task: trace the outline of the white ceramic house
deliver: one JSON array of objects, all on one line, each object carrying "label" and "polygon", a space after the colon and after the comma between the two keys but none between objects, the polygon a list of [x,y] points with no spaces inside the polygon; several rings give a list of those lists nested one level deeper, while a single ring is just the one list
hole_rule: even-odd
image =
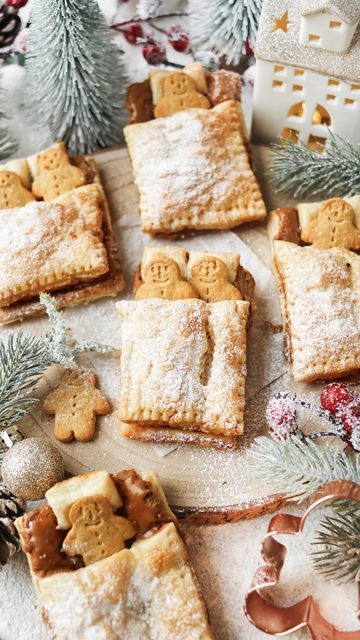
[{"label": "white ceramic house", "polygon": [[301,140],[311,147],[323,152],[329,134],[328,128],[354,143],[360,143],[360,0],[264,0],[257,40],[256,53],[257,60],[254,95],[254,106],[252,132],[252,140],[256,142],[274,142],[280,135],[295,142]]}]

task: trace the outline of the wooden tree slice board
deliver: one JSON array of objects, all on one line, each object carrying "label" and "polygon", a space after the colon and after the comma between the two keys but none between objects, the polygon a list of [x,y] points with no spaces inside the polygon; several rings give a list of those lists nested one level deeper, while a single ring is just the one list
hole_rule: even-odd
[{"label": "wooden tree slice board", "polygon": [[[91,443],[59,444],[53,437],[53,419],[42,412],[40,402],[20,426],[27,436],[49,437],[61,448],[69,473],[80,473],[92,469],[106,469],[111,472],[130,467],[145,471],[153,470],[158,473],[170,503],[181,515],[188,515],[195,522],[221,522],[251,517],[279,508],[282,497],[273,495],[270,487],[265,491],[256,487],[246,465],[246,453],[255,436],[266,433],[265,410],[268,399],[274,392],[289,389],[288,367],[282,354],[282,335],[274,333],[268,323],[279,324],[280,316],[275,281],[271,271],[270,249],[266,234],[266,225],[249,225],[234,233],[214,232],[198,234],[193,233],[187,237],[155,239],[140,233],[137,192],[134,186],[129,158],[124,148],[104,152],[96,155],[121,252],[127,286],[121,297],[131,297],[132,273],[141,258],[143,244],[168,243],[174,242],[190,248],[206,248],[221,251],[231,250],[240,252],[242,264],[254,274],[257,281],[257,314],[249,336],[247,398],[245,434],[240,443],[239,449],[233,452],[225,452],[185,445],[180,446],[165,455],[168,449],[120,437],[117,404],[119,392],[119,350],[107,355],[89,354],[82,357],[84,364],[96,371],[101,389],[111,401],[113,410],[110,415],[98,419],[97,435]],[[92,304],[66,310],[65,316],[77,339],[90,338],[102,341],[120,349],[120,320],[115,312],[114,299],[105,299]],[[39,397],[46,395],[58,382],[61,371],[59,367],[51,367],[44,376],[39,387]],[[46,317],[26,320],[21,327],[26,332],[40,334],[48,329],[48,321]],[[19,324],[0,328],[0,338],[20,328]]]}]

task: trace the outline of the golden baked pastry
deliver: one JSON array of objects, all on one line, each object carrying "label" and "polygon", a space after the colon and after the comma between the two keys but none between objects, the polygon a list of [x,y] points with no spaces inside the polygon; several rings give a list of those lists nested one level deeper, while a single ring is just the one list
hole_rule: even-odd
[{"label": "golden baked pastry", "polygon": [[274,246],[275,269],[278,277],[285,329],[287,336],[288,349],[294,377],[296,381],[309,381],[335,378],[353,373],[360,369],[360,256],[349,250],[340,248],[320,249],[313,247],[301,247],[289,242],[275,241]]},{"label": "golden baked pastry", "polygon": [[77,283],[83,279],[89,280],[107,272],[109,268],[106,250],[102,241],[102,232],[103,218],[101,204],[103,197],[101,189],[96,185],[89,185],[63,195],[51,202],[45,203],[32,202],[21,208],[2,210],[0,218],[0,306],[6,306],[16,301],[36,295],[43,291],[50,291]]},{"label": "golden baked pastry", "polygon": [[[83,277],[60,289],[51,289],[51,293],[59,308],[91,302],[106,296],[113,296],[123,289],[124,282],[121,264],[118,252],[117,243],[113,233],[109,208],[101,184],[95,161],[90,157],[85,156],[71,159],[72,164],[80,168],[90,189],[98,188],[99,200],[98,205],[101,212],[102,224],[101,232],[102,236],[102,243],[105,248],[108,265],[107,271],[94,278],[92,274],[89,279]],[[7,306],[0,305],[0,324],[11,323],[31,316],[44,314],[45,310],[37,295],[29,298],[22,298]],[[9,162],[1,168],[11,171],[18,176],[26,187],[31,187],[32,180],[37,174],[37,164],[38,154],[31,157],[20,159]],[[87,193],[88,186],[79,187]],[[81,201],[77,198],[77,202],[81,205]]]},{"label": "golden baked pastry", "polygon": [[[129,640],[190,640],[212,640],[213,636],[208,621],[206,609],[183,541],[177,530],[177,521],[168,506],[157,477],[153,474],[141,475],[133,470],[126,470],[112,477],[103,471],[76,477],[76,487],[69,491],[69,481],[56,485],[48,497],[48,504],[19,518],[16,522],[23,548],[27,556],[43,617],[56,640],[83,640],[87,636],[110,640],[125,638]],[[59,530],[52,506],[55,494],[64,503],[73,520],[70,536],[68,523]],[[76,540],[76,550],[86,548],[86,554],[91,553],[91,563],[84,567],[80,555],[74,560],[65,553],[69,537]],[[124,528],[127,547],[106,555],[114,545],[110,529],[117,527],[120,521]],[[109,484],[118,496],[117,505],[125,505],[119,510],[108,498]],[[95,476],[99,473],[107,476],[105,495],[101,490],[101,485]],[[96,559],[99,548],[104,551],[104,558]],[[92,480],[100,493],[92,494]],[[88,524],[89,508],[94,524]],[[102,505],[100,509],[95,509],[94,505]]]},{"label": "golden baked pastry", "polygon": [[128,125],[124,131],[132,162],[135,181],[140,193],[140,207],[142,230],[153,234],[177,232],[186,229],[228,229],[252,220],[263,220],[266,216],[266,210],[257,181],[249,163],[243,122],[237,101],[227,101],[210,110],[200,109],[188,109],[167,117],[140,124]]}]

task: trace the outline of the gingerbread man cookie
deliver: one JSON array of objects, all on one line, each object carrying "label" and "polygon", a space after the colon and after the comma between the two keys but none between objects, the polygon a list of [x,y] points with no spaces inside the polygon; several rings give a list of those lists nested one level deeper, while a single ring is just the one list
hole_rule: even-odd
[{"label": "gingerbread man cookie", "polygon": [[58,142],[55,146],[51,147],[39,155],[37,159],[37,165],[38,173],[32,185],[32,191],[37,198],[41,198],[46,201],[55,199],[62,194],[86,183],[85,173],[77,167],[71,164],[63,142]]},{"label": "gingerbread man cookie", "polygon": [[72,526],[65,539],[62,546],[69,556],[81,555],[86,566],[111,555],[125,548],[125,540],[134,537],[135,532],[129,520],[121,516],[114,515],[110,501],[106,498],[101,496],[80,498],[70,508],[69,516]]},{"label": "gingerbread man cookie", "polygon": [[27,189],[23,185],[18,175],[12,171],[2,170],[0,173],[0,209],[4,209],[24,206],[29,202],[34,201],[35,199],[34,195]]},{"label": "gingerbread man cookie", "polygon": [[186,281],[181,278],[180,268],[175,261],[163,255],[159,255],[148,267],[145,274],[145,282],[138,289],[135,296],[135,300],[139,300],[151,298],[163,298],[169,300],[176,300],[194,298],[199,298],[198,292]]},{"label": "gingerbread man cookie", "polygon": [[85,442],[89,441],[95,436],[96,414],[104,415],[110,412],[111,408],[107,399],[96,387],[96,377],[94,373],[88,371],[80,372],[69,370],[64,373],[58,387],[46,397],[43,403],[43,410],[47,413],[55,416],[54,436],[60,441],[65,443],[69,442],[74,438],[79,441]]},{"label": "gingerbread man cookie", "polygon": [[196,90],[195,82],[191,77],[184,73],[175,72],[170,74],[164,78],[162,86],[163,88],[163,95],[155,108],[155,117],[157,118],[169,116],[180,111],[192,108],[199,108],[210,109],[210,104],[207,98]]},{"label": "gingerbread man cookie", "polygon": [[228,273],[226,266],[220,259],[210,256],[206,256],[192,267],[190,283],[197,289],[202,299],[207,302],[217,302],[225,300],[242,300],[241,292],[233,285],[229,282]]},{"label": "gingerbread man cookie", "polygon": [[130,124],[146,122],[154,118],[154,113],[152,101],[152,93],[149,78],[143,82],[131,84],[127,89],[125,101],[125,107],[129,113],[129,117],[128,124]]},{"label": "gingerbread man cookie", "polygon": [[303,237],[306,242],[312,243],[315,247],[324,249],[334,247],[358,250],[360,249],[360,231],[355,225],[355,213],[353,207],[347,202],[340,198],[335,198],[324,202],[320,208],[316,217],[310,222],[306,231],[306,238],[304,232]]}]

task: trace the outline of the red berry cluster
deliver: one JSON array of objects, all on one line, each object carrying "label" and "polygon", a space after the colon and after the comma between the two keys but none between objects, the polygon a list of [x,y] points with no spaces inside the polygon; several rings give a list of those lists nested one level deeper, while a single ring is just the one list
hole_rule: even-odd
[{"label": "red berry cluster", "polygon": [[290,396],[275,395],[269,402],[266,411],[266,417],[269,427],[270,433],[278,440],[286,440],[291,435],[295,435],[299,433],[299,429],[297,424],[297,420],[295,404]]},{"label": "red berry cluster", "polygon": [[352,391],[344,383],[331,383],[324,388],[321,394],[321,405],[325,410],[329,411],[334,418],[343,426],[343,432],[340,436],[346,441],[352,443],[352,437],[357,430],[360,430],[360,395]]},{"label": "red berry cluster", "polygon": [[[136,45],[143,45],[142,53],[144,57],[149,64],[156,65],[166,61],[166,51],[164,45],[160,42],[156,40],[151,36],[144,33],[143,26],[138,22],[130,22],[123,25],[121,29],[125,39],[129,44]],[[168,43],[178,52],[187,53],[190,48],[190,41],[188,36],[181,26],[177,25],[173,25],[165,30],[159,29],[166,35]]]},{"label": "red berry cluster", "polygon": [[25,6],[27,4],[28,0],[6,0],[7,5],[13,8],[13,9],[18,10]]}]

